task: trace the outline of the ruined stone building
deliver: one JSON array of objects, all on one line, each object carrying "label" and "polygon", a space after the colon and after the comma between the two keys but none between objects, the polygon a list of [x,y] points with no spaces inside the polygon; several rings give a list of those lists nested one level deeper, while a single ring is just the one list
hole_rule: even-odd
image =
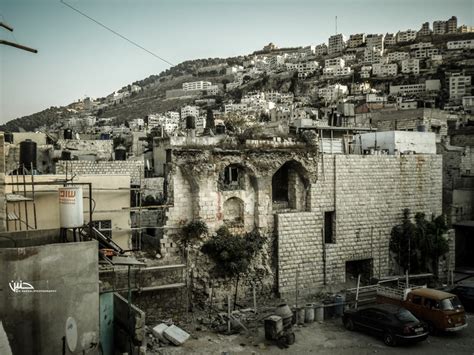
[{"label": "ruined stone building", "polygon": [[257,229],[271,237],[263,266],[269,275],[262,283],[269,283],[282,297],[295,291],[297,276],[301,292],[311,293],[328,286],[335,286],[350,280],[361,271],[368,276],[381,277],[395,271],[389,255],[389,241],[391,229],[400,222],[403,208],[408,208],[415,212],[423,212],[428,216],[441,214],[442,176],[442,158],[435,154],[399,155],[363,155],[319,154],[316,148],[301,143],[285,141],[275,138],[271,140],[250,141],[240,144],[222,136],[210,137],[176,137],[155,139],[155,167],[159,166],[164,173],[167,186],[168,201],[172,205],[167,212],[161,246],[164,257],[175,252],[180,227],[191,220],[202,219],[213,232],[222,225],[242,231]]}]

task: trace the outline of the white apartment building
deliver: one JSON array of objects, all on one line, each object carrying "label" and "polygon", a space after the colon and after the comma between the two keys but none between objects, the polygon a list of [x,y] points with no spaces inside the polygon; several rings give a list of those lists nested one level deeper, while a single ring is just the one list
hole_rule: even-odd
[{"label": "white apartment building", "polygon": [[326,44],[324,42],[323,44],[317,45],[316,44],[315,51],[315,55],[318,56],[323,56],[327,54],[328,52],[328,48]]},{"label": "white apartment building", "polygon": [[397,64],[393,63],[383,64],[385,63],[377,63],[372,65],[372,73],[374,76],[385,77],[392,76],[396,76],[398,72],[398,68]]},{"label": "white apartment building", "polygon": [[370,78],[372,69],[372,66],[362,66],[360,71],[360,75],[362,79]]},{"label": "white apartment building", "polygon": [[352,83],[350,87],[350,91],[351,95],[365,94],[370,93],[371,89],[370,83],[366,82],[362,83]]},{"label": "white apartment building", "polygon": [[330,36],[328,40],[328,54],[334,54],[342,52],[345,47],[345,42],[344,37],[341,33],[336,35]]},{"label": "white apartment building", "polygon": [[419,42],[410,45],[410,50],[422,49],[431,48],[433,47],[433,44],[430,42]]},{"label": "white apartment building", "polygon": [[218,85],[209,85],[211,86],[207,86],[207,88],[205,90],[208,96],[209,95],[217,95],[219,93],[219,89]]},{"label": "white apartment building", "polygon": [[284,65],[285,61],[285,56],[279,55],[276,55],[268,57],[267,61],[270,67],[271,68],[275,69],[279,67],[280,66]]},{"label": "white apartment building", "polygon": [[423,23],[421,28],[418,32],[418,36],[427,36],[431,34],[431,31],[429,22],[424,22],[426,23]]},{"label": "white apartment building", "polygon": [[419,59],[413,58],[408,58],[410,59],[405,59],[401,61],[402,73],[407,74],[411,74],[418,75],[420,70],[419,65]]},{"label": "white apartment building", "polygon": [[341,57],[344,59],[345,63],[352,62],[354,62],[356,59],[356,55],[354,54],[345,54]]},{"label": "white apartment building", "polygon": [[208,87],[212,85],[212,83],[211,82],[203,81],[198,81],[194,82],[190,82],[184,83],[182,84],[182,88],[184,91],[201,90],[206,90],[207,88]]},{"label": "white apartment building", "polygon": [[226,75],[229,75],[234,74],[240,72],[242,72],[244,68],[241,66],[233,65],[235,66],[227,67],[226,70]]},{"label": "white apartment building", "polygon": [[398,94],[404,95],[402,94],[409,95],[417,95],[422,94],[424,93],[426,88],[425,84],[409,84],[407,85],[390,85],[390,87],[389,91],[390,95],[400,95]]},{"label": "white apartment building", "polygon": [[396,40],[396,36],[392,33],[387,33],[384,38],[384,47],[388,46],[395,45],[397,41]]},{"label": "white apartment building", "polygon": [[458,73],[452,74],[449,78],[449,88],[450,100],[455,101],[459,101],[465,96],[471,96],[471,76],[468,76]]},{"label": "white apartment building", "polygon": [[439,54],[439,50],[436,48],[428,48],[424,49],[417,49],[411,52],[411,56],[418,59],[429,58],[430,58],[434,55],[438,55]]},{"label": "white apartment building", "polygon": [[448,50],[465,49],[474,49],[474,39],[468,39],[470,40],[465,40],[451,41],[447,42],[447,48]]},{"label": "white apartment building", "polygon": [[347,66],[343,67],[332,66],[323,68],[323,74],[327,76],[335,77],[346,76],[350,75],[354,71],[352,71],[351,67]]},{"label": "white apartment building", "polygon": [[387,97],[384,95],[380,96],[375,93],[370,93],[366,94],[366,102],[369,103],[386,103],[387,101]]},{"label": "white apartment building", "polygon": [[397,43],[402,43],[412,41],[416,39],[416,31],[414,30],[409,29],[405,31],[399,31],[397,34]]},{"label": "white apartment building", "polygon": [[364,63],[372,64],[375,63],[380,63],[381,61],[383,51],[379,49],[376,47],[366,47],[364,51]]},{"label": "white apartment building", "polygon": [[345,85],[337,84],[333,84],[335,85],[330,85],[326,87],[318,89],[318,95],[323,98],[326,102],[335,102],[344,97],[348,95],[348,87]]},{"label": "white apartment building", "polygon": [[335,57],[337,58],[327,59],[325,61],[325,67],[344,67],[345,65],[345,61],[344,59],[340,57]]},{"label": "white apartment building", "polygon": [[434,92],[439,91],[441,87],[441,83],[439,79],[434,79],[430,80],[426,80],[425,83],[416,84],[398,85],[391,85],[389,91],[391,95],[417,95],[422,94],[426,92]]},{"label": "white apartment building", "polygon": [[417,102],[418,101],[412,100],[403,100],[403,98],[402,97],[398,97],[397,100],[397,109],[400,110],[404,110],[415,109],[418,107]]},{"label": "white apartment building", "polygon": [[408,52],[404,52],[399,51],[395,52],[392,52],[387,54],[387,57],[390,62],[398,62],[402,60],[406,59],[410,57],[410,55]]},{"label": "white apartment building", "polygon": [[271,91],[273,92],[268,92],[264,93],[264,98],[268,101],[276,103],[285,103],[289,104],[293,103],[294,99],[294,94],[290,92],[291,93],[283,93],[277,92]]},{"label": "white apartment building", "polygon": [[384,49],[384,35],[382,34],[368,34],[365,39],[367,49],[368,48],[376,48],[379,50],[383,51]]},{"label": "white apartment building", "polygon": [[366,35],[363,33],[359,33],[361,34],[351,34],[348,41],[347,42],[347,47],[349,48],[353,48],[358,47],[364,44],[365,42]]},{"label": "white apartment building", "polygon": [[188,117],[186,116],[198,117],[200,113],[200,109],[198,106],[194,106],[188,105],[181,108],[181,117],[182,119]]},{"label": "white apartment building", "polygon": [[446,21],[434,21],[433,24],[433,34],[438,35],[445,34],[446,32]]},{"label": "white apartment building", "polygon": [[234,103],[230,104],[226,104],[224,107],[224,111],[225,113],[234,112],[247,112],[248,110],[248,105],[243,103]]}]

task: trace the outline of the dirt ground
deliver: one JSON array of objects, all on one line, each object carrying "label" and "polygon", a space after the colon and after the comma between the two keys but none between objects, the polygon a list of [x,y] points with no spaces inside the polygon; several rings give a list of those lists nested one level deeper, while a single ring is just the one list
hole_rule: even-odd
[{"label": "dirt ground", "polygon": [[236,354],[316,354],[358,355],[363,354],[435,354],[452,355],[465,354],[474,355],[474,314],[467,315],[469,325],[467,329],[454,334],[444,334],[436,336],[430,336],[426,341],[416,344],[400,346],[393,348],[388,347],[383,344],[382,340],[359,332],[350,332],[344,329],[340,319],[327,320],[321,323],[312,323],[295,328],[296,343],[287,349],[280,349],[273,343],[265,340],[263,326],[249,330],[238,335],[224,336],[205,331],[194,331],[190,340],[180,347],[172,347],[160,348],[158,352],[148,352],[148,354],[173,355],[182,354],[223,354],[227,355]]}]

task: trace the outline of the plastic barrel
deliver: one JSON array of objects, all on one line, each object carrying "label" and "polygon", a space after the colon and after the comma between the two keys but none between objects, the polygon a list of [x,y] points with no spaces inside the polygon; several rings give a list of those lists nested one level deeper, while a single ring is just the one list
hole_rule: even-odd
[{"label": "plastic barrel", "polygon": [[324,308],[322,304],[321,303],[317,303],[316,305],[315,303],[315,319],[317,322],[321,322],[324,321]]},{"label": "plastic barrel", "polygon": [[344,307],[344,296],[339,294],[336,294],[334,298],[334,302],[336,305],[334,308],[334,310],[335,316],[340,317],[343,315]]},{"label": "plastic barrel", "polygon": [[306,304],[305,309],[305,323],[310,323],[314,322],[315,313],[314,312],[314,305],[310,303],[311,304]]},{"label": "plastic barrel", "polygon": [[300,324],[304,324],[305,320],[305,308],[303,307],[297,309],[297,323]]},{"label": "plastic barrel", "polygon": [[334,310],[332,305],[330,305],[334,302],[331,300],[325,300],[324,302],[323,300],[324,308],[324,319],[329,319],[333,318],[333,314]]}]

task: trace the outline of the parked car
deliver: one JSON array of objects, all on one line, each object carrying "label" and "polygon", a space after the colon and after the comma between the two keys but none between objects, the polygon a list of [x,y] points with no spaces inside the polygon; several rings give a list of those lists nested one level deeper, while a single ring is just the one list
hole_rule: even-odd
[{"label": "parked car", "polygon": [[454,332],[459,331],[467,327],[467,323],[464,308],[456,295],[442,291],[424,287],[402,288],[395,288],[379,286],[377,290],[377,297],[376,299],[378,303],[388,303],[397,305],[406,308],[418,318],[426,323],[430,332],[433,333],[440,331]]},{"label": "parked car", "polygon": [[461,283],[457,285],[449,291],[451,293],[456,295],[459,299],[466,310],[473,312],[474,310],[474,282],[468,282],[470,283],[465,282],[467,283]]},{"label": "parked car", "polygon": [[350,309],[345,311],[343,317],[343,323],[346,329],[351,330],[357,329],[382,337],[385,344],[389,346],[394,346],[400,343],[418,342],[426,339],[429,333],[426,325],[420,321],[409,311],[402,307],[390,304],[377,304],[379,305],[370,306],[357,309]]}]

